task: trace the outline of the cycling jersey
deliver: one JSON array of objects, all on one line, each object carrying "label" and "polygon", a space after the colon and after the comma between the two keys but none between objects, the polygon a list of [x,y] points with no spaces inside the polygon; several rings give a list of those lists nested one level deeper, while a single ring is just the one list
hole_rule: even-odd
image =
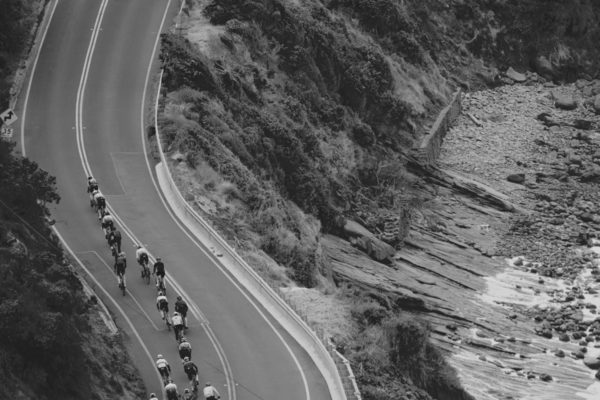
[{"label": "cycling jersey", "polygon": [[116,260],[116,264],[126,266],[126,257],[123,255],[118,255]]},{"label": "cycling jersey", "polygon": [[119,262],[116,266],[116,270],[117,274],[123,275],[125,274],[126,266],[125,264],[119,264]]},{"label": "cycling jersey", "polygon": [[190,361],[185,362],[183,366],[184,368],[185,373],[189,375],[195,375],[198,373],[198,369],[196,365],[190,360]]},{"label": "cycling jersey", "polygon": [[165,268],[164,264],[160,261],[158,261],[154,264],[153,268],[153,272],[158,275],[160,275],[164,277],[165,273]]},{"label": "cycling jersey", "polygon": [[192,348],[190,343],[186,341],[185,342],[181,342],[179,345],[179,350],[190,350],[190,352]]},{"label": "cycling jersey", "polygon": [[186,313],[187,315],[188,308],[187,304],[182,300],[177,300],[175,304],[175,311],[179,312],[181,314],[185,317]]},{"label": "cycling jersey", "polygon": [[164,296],[158,296],[156,301],[157,307],[160,310],[168,310],[168,302],[167,297],[163,295]]},{"label": "cycling jersey", "polygon": [[104,199],[104,195],[101,192],[97,191],[94,193],[93,191],[92,194],[95,200],[98,200],[100,198]]},{"label": "cycling jersey", "polygon": [[168,363],[165,359],[161,358],[156,361],[156,365],[158,369],[162,369],[166,368],[167,369],[169,368],[169,364]]},{"label": "cycling jersey", "polygon": [[220,398],[220,395],[218,391],[212,386],[207,386],[203,388],[203,393],[205,398],[208,399],[215,399]]},{"label": "cycling jersey", "polygon": [[114,225],[114,221],[112,216],[110,215],[105,215],[102,219],[102,225],[106,227],[106,226],[110,225]]},{"label": "cycling jersey", "polygon": [[183,321],[182,317],[178,315],[174,315],[172,318],[172,322],[173,326],[178,326],[183,325]]},{"label": "cycling jersey", "polygon": [[136,259],[139,261],[137,262],[141,261],[141,257],[143,256],[145,257],[145,261],[148,261],[148,253],[146,249],[144,248],[140,248],[136,250]]},{"label": "cycling jersey", "polygon": [[175,384],[171,382],[165,386],[165,391],[168,400],[177,400],[178,398],[178,394],[177,387]]},{"label": "cycling jersey", "polygon": [[188,342],[182,342],[179,344],[178,351],[181,359],[185,358],[186,357],[191,358],[191,354],[192,348],[190,343]]},{"label": "cycling jersey", "polygon": [[121,235],[120,231],[116,230],[109,232],[109,234],[108,241],[110,245],[121,242]]}]

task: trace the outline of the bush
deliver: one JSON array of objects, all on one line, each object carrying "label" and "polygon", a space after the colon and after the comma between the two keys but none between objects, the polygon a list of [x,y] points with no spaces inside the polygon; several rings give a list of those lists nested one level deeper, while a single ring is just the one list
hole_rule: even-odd
[{"label": "bush", "polygon": [[388,340],[390,360],[397,373],[408,376],[414,384],[428,392],[434,398],[443,400],[460,399],[473,399],[462,388],[455,371],[446,361],[440,351],[430,343],[429,338],[430,331],[424,324],[407,315],[403,315],[389,321],[385,328]]},{"label": "bush", "polygon": [[364,303],[358,303],[352,308],[351,313],[354,319],[364,328],[369,326],[376,325],[380,324],[383,320],[387,319],[389,315],[388,310],[382,306],[378,303],[374,302],[368,302]]},{"label": "bush", "polygon": [[167,90],[174,90],[186,86],[197,90],[216,91],[218,88],[209,66],[208,60],[196,49],[192,46],[190,42],[182,36],[170,33],[163,33],[161,36],[161,50],[159,58],[164,69],[163,84]]}]

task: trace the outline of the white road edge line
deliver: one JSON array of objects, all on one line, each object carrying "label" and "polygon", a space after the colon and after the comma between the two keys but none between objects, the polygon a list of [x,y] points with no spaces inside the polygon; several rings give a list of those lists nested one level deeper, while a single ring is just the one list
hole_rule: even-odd
[{"label": "white road edge line", "polygon": [[[144,316],[150,323],[156,331],[163,331],[154,322],[148,314],[143,308],[131,291],[128,290],[129,296],[140,310]],[[113,270],[97,252],[93,250],[87,251],[79,252],[79,254],[91,254],[95,255],[98,260],[111,272],[113,272]]]},{"label": "white road edge line", "polygon": [[[102,291],[106,297],[110,299],[114,306],[121,314],[142,347],[149,360],[150,364],[154,366],[154,360],[152,356],[132,322],[124,311],[117,302],[107,291],[86,267],[71,248],[55,226],[52,226],[53,231],[61,241],[63,245],[80,266],[87,274],[90,278]],[[162,379],[156,368],[153,368],[158,381],[162,384]]]},{"label": "white road edge line", "polygon": [[[93,30],[93,34],[86,56],[83,72],[80,81],[76,105],[76,135],[78,150],[83,169],[86,176],[92,175],[85,148],[83,133],[82,115],[83,111],[83,101],[87,79],[92,58],[99,32],[99,27],[105,11],[108,0],[103,0]],[[201,324],[211,341],[220,360],[224,371],[227,383],[230,400],[236,400],[235,386],[232,371],[223,349],[212,331],[207,324]],[[179,288],[181,293],[187,300],[193,314],[201,321],[205,319],[197,306],[175,281],[172,277],[170,280]],[[155,54],[158,41],[172,0],[168,0],[158,32],[149,65],[148,70],[150,70]],[[134,243],[140,243],[119,217],[111,206],[107,204],[113,215],[119,222],[128,235]],[[146,78],[144,93],[142,100],[142,116],[146,90],[149,78],[149,72],[148,71]],[[143,122],[141,128],[143,133]]]},{"label": "white road edge line", "polygon": [[55,0],[48,21],[41,38],[40,43],[35,56],[25,96],[23,107],[23,113],[20,126],[21,130],[20,134],[21,146],[21,153],[23,157],[26,157],[25,139],[25,124],[27,107],[32,84],[40,54],[51,22],[57,6],[59,0]]}]

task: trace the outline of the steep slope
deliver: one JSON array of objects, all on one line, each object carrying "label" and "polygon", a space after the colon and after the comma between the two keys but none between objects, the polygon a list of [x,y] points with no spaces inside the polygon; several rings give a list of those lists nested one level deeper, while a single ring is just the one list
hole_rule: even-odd
[{"label": "steep slope", "polygon": [[60,201],[55,191],[55,180],[33,162],[12,155],[13,145],[0,140],[0,274],[3,280],[0,295],[0,334],[3,338],[0,349],[1,398],[36,399],[103,399],[112,398],[135,399],[144,394],[144,387],[129,359],[119,336],[110,318],[98,305],[96,297],[85,291],[81,280],[65,258],[57,239],[51,232],[48,225],[46,204]]}]

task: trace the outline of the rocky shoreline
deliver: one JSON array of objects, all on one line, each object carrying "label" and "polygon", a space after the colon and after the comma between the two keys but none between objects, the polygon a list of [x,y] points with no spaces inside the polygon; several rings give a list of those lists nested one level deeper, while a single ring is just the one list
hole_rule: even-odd
[{"label": "rocky shoreline", "polygon": [[[485,234],[495,237],[488,242],[495,260],[509,259],[508,267],[497,270],[495,276],[485,278],[487,289],[478,298],[489,304],[491,314],[498,314],[491,310],[498,305],[512,325],[495,321],[490,323],[490,331],[451,328],[444,337],[466,349],[463,353],[451,350],[466,387],[473,389],[477,398],[567,398],[578,392],[580,397],[595,398],[584,390],[600,378],[600,320],[597,316],[600,264],[596,238],[600,231],[597,200],[600,180],[600,119],[596,113],[600,81],[579,81],[572,85],[559,87],[552,84],[507,85],[496,89],[467,94],[463,102],[463,113],[445,140],[440,161],[440,169],[454,172],[505,193],[522,212],[489,218]],[[482,378],[472,367],[482,368],[482,364],[494,365],[502,371],[494,388],[481,385]],[[543,381],[552,387],[532,389]],[[506,354],[521,360],[507,363]],[[520,339],[523,349],[514,349]],[[519,376],[524,381],[513,385]]]}]

